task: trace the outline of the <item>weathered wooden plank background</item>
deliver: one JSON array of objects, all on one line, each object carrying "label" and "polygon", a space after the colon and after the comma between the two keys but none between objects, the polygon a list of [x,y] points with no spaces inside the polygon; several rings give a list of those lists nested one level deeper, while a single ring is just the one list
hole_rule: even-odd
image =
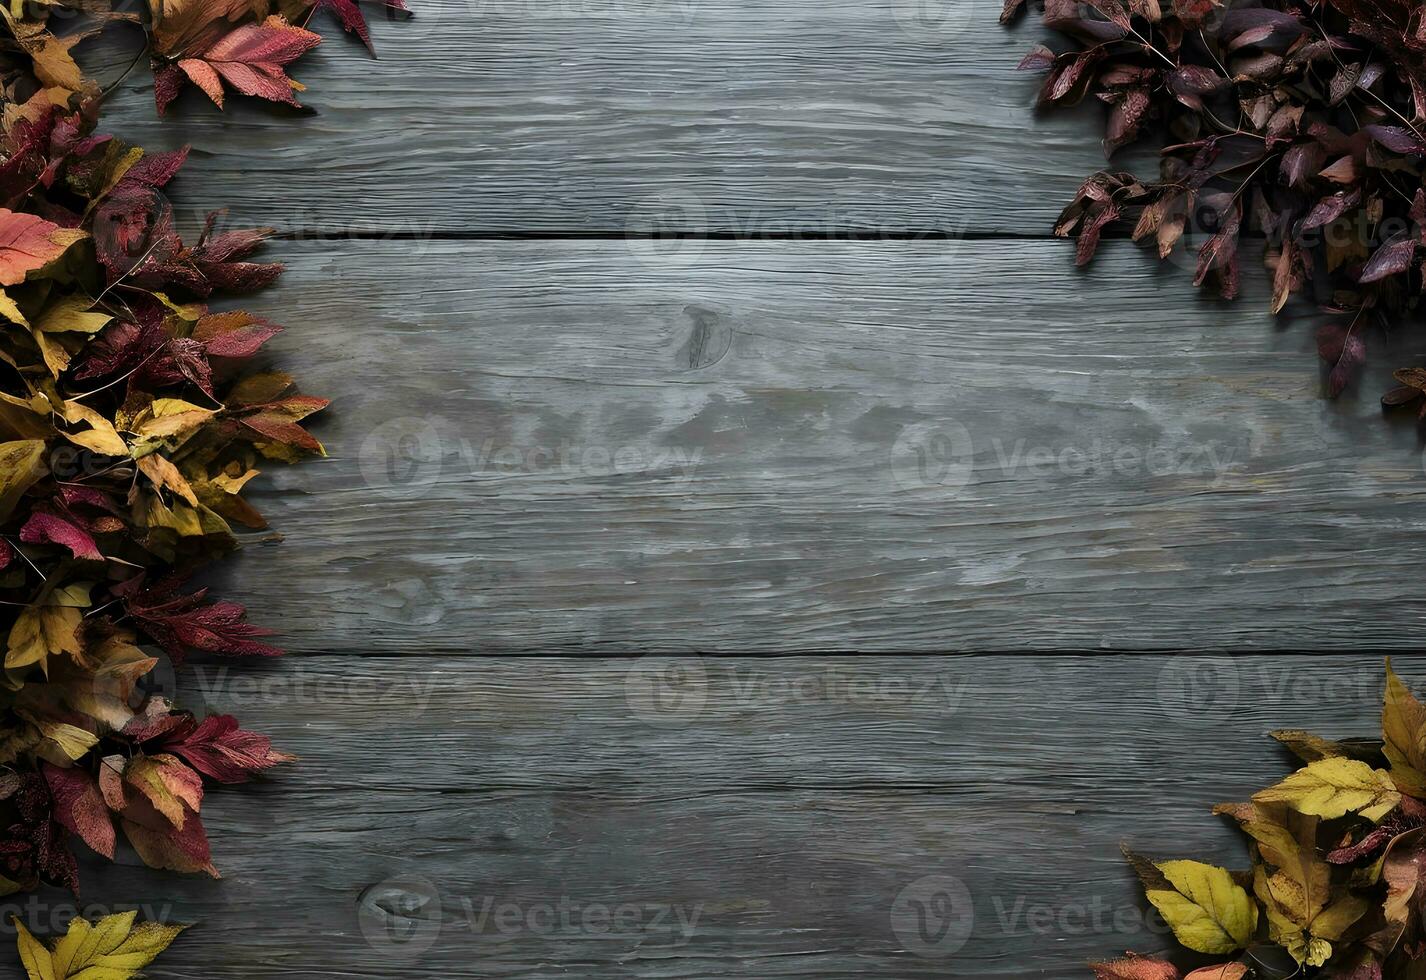
[{"label": "weathered wooden plank background", "polygon": [[[1091,106],[1078,116],[1035,117],[1032,80],[1012,70],[1035,30],[1001,31],[992,0],[573,0],[421,3],[416,21],[375,26],[380,62],[333,39],[298,68],[317,114],[291,117],[238,102],[220,116],[190,97],[158,121],[143,78],[125,81],[108,120],[122,135],[156,148],[194,142],[194,161],[173,192],[184,214],[232,203],[234,221],[279,224],[288,277],[254,304],[289,324],[275,355],[336,404],[322,428],[331,459],[271,476],[258,502],[287,540],[250,549],[222,573],[226,589],[282,629],[294,657],[263,665],[200,664],[178,676],[180,698],[269,731],[304,760],[260,785],[213,792],[205,810],[222,882],[95,865],[84,900],[198,923],[153,974],[211,978],[526,977],[1079,978],[1088,957],[1165,948],[1116,852],[1122,838],[1152,853],[1239,861],[1241,849],[1207,806],[1246,795],[1284,770],[1270,727],[1370,735],[1377,718],[1383,648],[1424,682],[1426,661],[1411,659],[1425,612],[1410,564],[1426,543],[1421,442],[1414,426],[1383,422],[1374,400],[1390,366],[1423,353],[1408,336],[1378,346],[1360,394],[1322,402],[1307,315],[1272,322],[1258,283],[1237,306],[1199,300],[1185,276],[1116,241],[1087,274],[1044,232],[1060,204],[1100,161]],[[72,903],[52,892],[12,910],[45,931]],[[647,229],[696,235],[650,242]]]}]

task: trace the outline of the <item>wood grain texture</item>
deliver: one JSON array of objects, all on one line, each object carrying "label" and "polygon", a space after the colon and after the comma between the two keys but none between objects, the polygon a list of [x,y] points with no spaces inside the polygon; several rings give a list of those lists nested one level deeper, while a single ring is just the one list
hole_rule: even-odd
[{"label": "wood grain texture", "polygon": [[[1264,733],[1275,726],[1304,726],[1330,736],[1371,735],[1378,722],[1383,670],[1375,657],[1110,657],[934,657],[634,659],[430,657],[420,661],[309,656],[239,668],[206,663],[180,673],[179,699],[238,714],[304,758],[260,785],[212,791],[203,805],[222,882],[121,867],[85,866],[88,902],[145,901],[156,914],[200,924],[178,942],[154,976],[255,980],[351,978],[610,977],[966,978],[1083,980],[1085,959],[1129,949],[1168,949],[1117,852],[1120,839],[1156,856],[1191,856],[1241,866],[1246,856],[1234,833],[1206,812],[1213,802],[1242,798],[1288,771],[1289,759]],[[904,892],[933,875],[960,880],[969,904],[955,908],[956,949],[925,947],[907,927]],[[387,942],[386,923],[358,905],[424,889],[440,898],[439,928],[426,943]],[[1395,665],[1412,682],[1426,678],[1426,660],[1403,657]],[[601,911],[624,907],[624,928],[605,928]],[[40,909],[19,913],[46,917],[65,897],[48,892]]]},{"label": "wood grain texture", "polygon": [[1401,564],[1426,542],[1420,443],[1414,426],[1382,419],[1376,400],[1387,370],[1421,352],[1379,343],[1360,393],[1323,401],[1309,318],[1274,323],[1258,283],[1237,306],[1200,300],[1186,277],[1119,242],[1086,274],[1076,274],[1065,243],[685,243],[692,251],[650,255],[615,242],[304,243],[280,248],[292,265],[285,287],[256,299],[255,308],[289,322],[277,355],[311,390],[337,399],[320,431],[333,458],[293,469],[276,468],[258,501],[287,542],[254,549],[226,569],[236,592],[300,652],[423,653],[1045,649],[1414,648],[1424,609]]},{"label": "wood grain texture", "polygon": [[[318,17],[328,41],[295,69],[315,114],[304,117],[234,97],[224,114],[190,91],[162,121],[155,117],[147,72],[131,75],[105,115],[107,127],[154,150],[192,142],[197,156],[179,186],[187,201],[233,206],[235,218],[298,232],[405,234],[493,232],[624,233],[625,228],[710,231],[744,237],[773,234],[1045,233],[1082,178],[1103,166],[1101,108],[1037,118],[1033,106],[1039,77],[1014,70],[1023,53],[1043,35],[1038,25],[1007,32],[997,22],[997,0],[429,0],[410,22],[374,24],[379,60],[367,62],[363,51]],[[117,77],[128,58],[109,57],[101,77]]]}]

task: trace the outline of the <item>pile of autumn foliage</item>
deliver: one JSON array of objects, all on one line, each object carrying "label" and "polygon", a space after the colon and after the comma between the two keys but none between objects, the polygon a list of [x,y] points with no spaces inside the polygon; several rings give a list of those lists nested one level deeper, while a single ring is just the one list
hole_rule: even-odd
[{"label": "pile of autumn foliage", "polygon": [[[275,280],[282,267],[250,259],[271,229],[224,229],[216,213],[197,237],[183,241],[164,190],[185,162],[187,149],[150,155],[95,130],[103,93],[72,58],[71,48],[107,23],[123,19],[144,27],[161,112],[190,81],[221,106],[225,89],[295,105],[287,65],[319,40],[286,18],[306,20],[324,6],[369,46],[366,25],[354,0],[267,4],[267,0],[161,0],[137,14],[98,0],[16,3],[0,8],[0,333],[0,633],[5,653],[0,685],[0,895],[48,882],[78,889],[75,839],[111,859],[122,836],[149,866],[216,875],[200,814],[206,781],[238,783],[288,758],[228,715],[199,719],[144,689],[143,680],[159,664],[158,647],[177,665],[191,652],[256,656],[277,655],[235,603],[214,601],[185,582],[194,570],[237,547],[235,529],[266,526],[241,493],[265,459],[291,463],[324,451],[301,422],[328,403],[296,392],[286,373],[245,367],[280,327],[244,312],[209,310],[209,298],[257,289]],[[129,923],[88,952],[123,960]],[[45,948],[32,942],[26,968],[48,977]],[[129,976],[147,959],[129,957],[114,976]],[[173,934],[145,946],[149,959]]]},{"label": "pile of autumn foliage", "polygon": [[[1059,52],[1037,45],[1021,66],[1048,72],[1040,97],[1044,105],[1069,105],[1091,95],[1110,106],[1105,144],[1108,155],[1143,138],[1161,148],[1161,179],[1151,182],[1124,170],[1091,175],[1063,215],[1055,232],[1078,237],[1078,262],[1088,263],[1105,231],[1120,226],[1167,258],[1183,247],[1186,229],[1203,230],[1196,247],[1196,281],[1231,299],[1239,292],[1241,239],[1259,234],[1266,239],[1266,261],[1272,275],[1272,309],[1280,312],[1294,294],[1326,314],[1317,336],[1319,353],[1329,366],[1327,392],[1334,397],[1353,379],[1365,359],[1367,326],[1389,328],[1418,307],[1426,281],[1426,196],[1422,186],[1426,151],[1426,4],[1409,0],[1267,0],[1252,3],[1203,0],[1044,0],[1044,24],[1077,43]],[[1383,396],[1388,406],[1418,404],[1426,418],[1426,368],[1398,371],[1400,386]],[[1003,20],[1014,19],[1027,0],[1007,0]]]},{"label": "pile of autumn foliage", "polygon": [[[1413,980],[1426,974],[1426,710],[1388,666],[1379,740],[1330,741],[1298,730],[1272,733],[1306,765],[1245,803],[1220,805],[1213,811],[1234,820],[1250,840],[1251,868],[1240,873],[1190,860],[1152,861],[1127,852],[1149,898],[1185,949],[1212,956],[1217,961],[1186,974],[1190,980],[1303,977],[1330,980]],[[1177,980],[1184,975],[1170,960],[1129,954],[1123,959],[1091,965],[1099,980]]]},{"label": "pile of autumn foliage", "polygon": [[202,823],[203,777],[233,783],[286,758],[227,716],[199,721],[158,697],[136,698],[135,684],[159,662],[137,644],[152,640],[178,664],[189,650],[251,655],[274,654],[236,606],[181,589],[182,578],[195,567],[236,547],[232,525],[263,527],[262,519],[240,496],[262,459],[294,461],[323,449],[299,423],[327,402],[291,393],[292,379],[281,372],[244,373],[243,365],[280,328],[243,312],[211,313],[203,301],[213,293],[249,291],[273,281],[281,267],[246,259],[265,237],[264,230],[206,231],[190,244],[181,241],[162,190],[183,164],[187,150],[151,155],[94,133],[84,111],[62,111],[42,94],[5,110],[0,159],[0,339],[0,587],[8,638],[0,696],[0,795],[12,810],[0,836],[0,891],[32,887],[38,879],[78,887],[69,834],[112,858],[116,823],[144,861],[159,868],[213,871]]}]

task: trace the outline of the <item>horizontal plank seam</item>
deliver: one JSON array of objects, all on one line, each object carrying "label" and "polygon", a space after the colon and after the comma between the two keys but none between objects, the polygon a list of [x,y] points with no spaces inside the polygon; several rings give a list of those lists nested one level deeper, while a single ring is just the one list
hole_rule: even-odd
[{"label": "horizontal plank seam", "polygon": [[[719,659],[900,658],[919,658],[1000,657],[1039,658],[1180,657],[1340,656],[1347,655],[1413,660],[1426,659],[1426,651],[1408,649],[1343,647],[1250,649],[1246,648],[1102,649],[1038,650],[1007,648],[970,651],[878,650],[760,650],[693,652],[681,650],[605,650],[592,646],[579,653],[576,647],[540,650],[526,648],[500,651],[475,651],[470,649],[423,646],[410,652],[380,650],[355,654],[351,651],[289,650],[286,660],[322,657],[357,658],[361,660],[399,659],[465,659],[634,660],[650,656],[685,659]],[[210,665],[226,661],[190,658],[189,662]]]},{"label": "horizontal plank seam", "polygon": [[312,240],[335,241],[416,241],[565,240],[588,241],[663,240],[737,241],[1010,241],[1040,241],[1057,237],[1048,232],[1042,235],[1006,232],[956,232],[928,229],[892,231],[857,229],[814,229],[758,232],[730,231],[683,231],[654,234],[611,230],[578,231],[574,230],[473,229],[468,231],[390,232],[366,231],[329,231],[315,228],[283,231],[273,236],[275,240],[291,241]]}]

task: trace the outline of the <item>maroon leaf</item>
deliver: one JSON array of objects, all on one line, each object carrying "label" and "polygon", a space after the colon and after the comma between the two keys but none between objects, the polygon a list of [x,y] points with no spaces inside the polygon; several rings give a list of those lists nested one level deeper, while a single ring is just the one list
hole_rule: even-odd
[{"label": "maroon leaf", "polygon": [[26,543],[55,544],[68,548],[75,559],[102,560],[102,555],[93,539],[87,532],[64,519],[44,512],[34,512],[20,530],[19,540]]},{"label": "maroon leaf", "polygon": [[1418,243],[1417,238],[1402,234],[1380,246],[1367,262],[1363,268],[1359,281],[1363,283],[1375,282],[1392,275],[1405,271],[1410,268]]}]

